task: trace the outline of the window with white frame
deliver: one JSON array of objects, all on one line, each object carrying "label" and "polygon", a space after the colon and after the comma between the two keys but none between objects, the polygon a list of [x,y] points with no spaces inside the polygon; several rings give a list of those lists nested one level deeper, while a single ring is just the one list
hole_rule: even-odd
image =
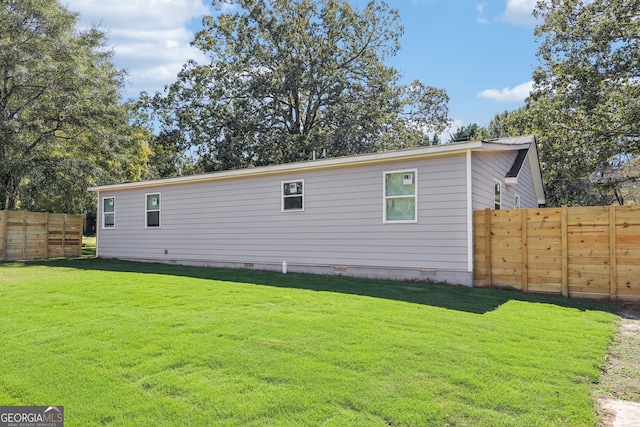
[{"label": "window with white frame", "polygon": [[304,211],[304,180],[295,180],[293,181],[282,181],[282,212],[297,211]]},{"label": "window with white frame", "polygon": [[102,211],[103,217],[102,224],[102,228],[115,228],[115,197],[103,197]]},{"label": "window with white frame", "polygon": [[516,209],[520,209],[521,207],[520,196],[516,194],[514,197],[514,208]]},{"label": "window with white frame", "polygon": [[383,223],[398,222],[417,222],[417,170],[404,170],[396,171],[384,172],[384,200]]},{"label": "window with white frame", "polygon": [[160,193],[154,193],[150,194],[146,194],[146,217],[145,226],[148,228],[153,228],[160,227],[160,222],[161,202]]},{"label": "window with white frame", "polygon": [[501,203],[502,183],[498,180],[494,180],[494,209],[496,210],[500,210],[501,208]]}]

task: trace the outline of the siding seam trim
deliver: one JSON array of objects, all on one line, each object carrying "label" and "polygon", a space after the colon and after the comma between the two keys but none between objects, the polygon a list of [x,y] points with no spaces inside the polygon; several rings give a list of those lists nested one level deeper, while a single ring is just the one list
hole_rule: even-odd
[{"label": "siding seam trim", "polygon": [[472,192],[472,173],[471,150],[466,150],[466,178],[467,210],[467,268],[468,272],[473,272],[473,215]]}]

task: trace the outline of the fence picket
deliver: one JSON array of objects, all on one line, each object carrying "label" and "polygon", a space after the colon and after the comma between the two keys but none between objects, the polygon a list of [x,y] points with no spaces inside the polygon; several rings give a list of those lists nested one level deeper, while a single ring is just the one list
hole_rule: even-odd
[{"label": "fence picket", "polygon": [[2,261],[6,261],[7,257],[8,237],[8,211],[4,211],[0,212],[0,215],[2,215],[3,232],[3,236],[2,241],[3,242],[2,249]]},{"label": "fence picket", "polygon": [[501,286],[534,292],[552,293],[570,297],[635,300],[640,302],[640,267],[637,262],[640,257],[640,206],[612,206],[608,207],[576,207],[525,209],[516,216],[514,211],[474,211],[474,241],[474,280],[475,286]]},{"label": "fence picket", "polygon": [[561,280],[561,290],[562,296],[567,297],[569,296],[568,281],[568,210],[567,206],[562,206],[561,213],[561,242],[562,248],[561,269],[562,273]]},{"label": "fence picket", "polygon": [[613,302],[617,299],[617,251],[616,218],[616,211],[615,206],[609,206],[609,257],[609,279],[610,297]]},{"label": "fence picket", "polygon": [[[0,210],[0,261],[11,261],[44,258],[51,256],[59,256],[80,257],[82,253],[82,233],[83,215],[51,214],[45,213],[17,212]],[[56,249],[59,242],[63,243],[60,251]]]}]

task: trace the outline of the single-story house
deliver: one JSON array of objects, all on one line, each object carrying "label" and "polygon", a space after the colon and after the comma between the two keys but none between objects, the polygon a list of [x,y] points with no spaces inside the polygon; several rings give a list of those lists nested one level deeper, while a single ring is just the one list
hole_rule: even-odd
[{"label": "single-story house", "polygon": [[411,149],[218,172],[165,179],[100,186],[88,189],[98,193],[98,220],[97,257],[193,265],[346,275],[399,280],[432,281],[473,286],[473,210],[531,208],[545,203],[535,137],[525,136],[422,147]]}]

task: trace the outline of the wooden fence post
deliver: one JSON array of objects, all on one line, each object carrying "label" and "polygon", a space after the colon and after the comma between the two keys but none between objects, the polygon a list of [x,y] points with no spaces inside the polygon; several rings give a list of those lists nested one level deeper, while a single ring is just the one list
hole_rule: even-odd
[{"label": "wooden fence post", "polygon": [[22,249],[22,259],[26,261],[27,255],[27,220],[26,213],[23,213],[23,225],[22,230],[23,234]]},{"label": "wooden fence post", "polygon": [[46,260],[49,256],[49,252],[48,248],[49,244],[49,212],[45,213],[44,226],[45,227],[44,232],[44,246],[43,255]]},{"label": "wooden fence post", "polygon": [[62,249],[63,257],[66,257],[65,237],[66,233],[66,214],[63,215],[62,228]]},{"label": "wooden fence post", "polygon": [[609,249],[610,262],[609,265],[610,297],[611,301],[616,301],[617,297],[617,257],[616,248],[617,245],[616,240],[616,206],[612,205],[609,208],[609,236],[610,240]]},{"label": "wooden fence post", "polygon": [[485,279],[485,285],[490,286],[492,281],[491,272],[491,216],[491,212],[490,208],[486,208],[484,212],[485,220],[485,272],[486,270]]},{"label": "wooden fence post", "polygon": [[78,236],[79,240],[77,249],[78,251],[78,257],[82,257],[82,246],[83,242],[84,226],[85,215],[83,214],[82,220],[80,222],[78,232]]},{"label": "wooden fence post", "polygon": [[561,259],[561,292],[562,296],[567,297],[569,296],[568,287],[568,218],[568,209],[566,205],[563,205],[561,209],[561,246],[562,250]]},{"label": "wooden fence post", "polygon": [[6,261],[7,257],[8,240],[8,217],[9,213],[8,210],[5,210],[0,213],[1,215],[2,213],[3,232],[3,236],[2,240],[3,242],[2,253],[2,262]]},{"label": "wooden fence post", "polygon": [[528,292],[528,232],[527,213],[527,209],[522,209],[521,212],[521,272],[522,279],[521,288],[521,292]]}]

